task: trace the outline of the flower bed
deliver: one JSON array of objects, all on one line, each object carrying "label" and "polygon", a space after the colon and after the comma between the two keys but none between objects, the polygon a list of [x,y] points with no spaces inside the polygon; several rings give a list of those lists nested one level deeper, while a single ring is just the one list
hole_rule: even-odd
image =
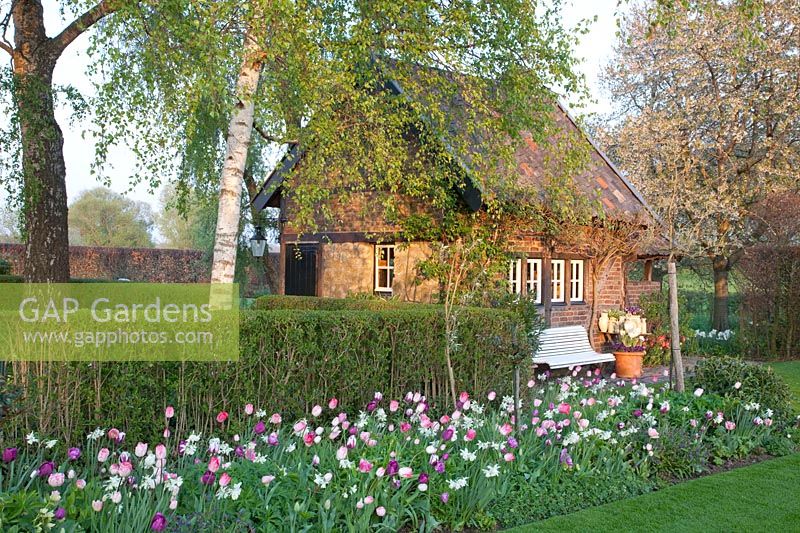
[{"label": "flower bed", "polygon": [[[48,439],[32,431],[20,445],[4,449],[0,471],[0,525],[4,529],[58,524],[68,529],[76,525],[94,530],[294,530],[306,527],[319,531],[411,528],[417,530],[476,528],[487,529],[519,522],[520,518],[549,516],[540,508],[524,509],[508,505],[533,488],[550,496],[561,486],[587,486],[587,479],[608,483],[608,493],[620,497],[650,489],[659,477],[689,477],[703,471],[710,462],[745,456],[757,449],[791,452],[795,445],[786,435],[787,421],[775,419],[768,406],[702,393],[673,393],[663,383],[607,381],[593,373],[577,372],[557,380],[529,381],[520,410],[524,418],[517,432],[513,426],[513,399],[492,394],[477,399],[461,392],[456,409],[436,414],[423,395],[414,392],[394,400],[378,394],[357,415],[340,412],[336,398],[314,406],[307,418],[288,420],[246,404],[235,413],[217,412],[215,435],[172,434],[176,414],[170,406],[165,410],[163,439],[158,443],[142,443],[118,429],[96,429],[79,446]],[[564,501],[550,497],[551,505],[572,510],[581,500]],[[588,505],[608,500],[598,487]],[[620,491],[619,485],[624,479],[631,481]]]}]

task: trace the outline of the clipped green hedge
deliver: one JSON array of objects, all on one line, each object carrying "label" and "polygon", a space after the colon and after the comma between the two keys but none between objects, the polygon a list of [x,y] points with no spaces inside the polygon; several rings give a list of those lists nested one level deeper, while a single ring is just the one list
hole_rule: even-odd
[{"label": "clipped green hedge", "polygon": [[[21,413],[6,426],[7,436],[20,439],[25,427],[40,428],[44,434],[56,434],[76,443],[97,426],[122,426],[138,438],[153,438],[164,430],[163,406],[175,405],[177,429],[196,428],[208,432],[218,411],[238,412],[247,403],[289,416],[307,412],[310,407],[336,396],[344,409],[362,409],[377,390],[395,398],[410,390],[424,392],[434,404],[447,400],[449,393],[444,352],[444,320],[441,306],[405,306],[399,309],[328,311],[291,309],[246,311],[241,313],[239,361],[223,363],[52,363],[47,365],[12,363],[15,382],[27,381],[26,398]],[[482,394],[493,389],[500,394],[512,392],[513,363],[508,333],[519,315],[496,309],[466,308],[458,311],[458,348],[452,355],[458,389]]]},{"label": "clipped green hedge", "polygon": [[418,309],[422,308],[439,309],[440,305],[405,302],[397,300],[376,298],[324,298],[309,296],[275,295],[266,295],[255,300],[254,309],[265,310],[288,309],[294,309],[328,311],[357,310],[367,310],[376,311],[394,309]]}]

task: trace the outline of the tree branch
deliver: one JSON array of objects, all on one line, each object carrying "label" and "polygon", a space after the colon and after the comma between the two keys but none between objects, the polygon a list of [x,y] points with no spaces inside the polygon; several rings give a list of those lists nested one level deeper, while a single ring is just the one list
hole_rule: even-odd
[{"label": "tree branch", "polygon": [[6,51],[9,55],[13,56],[13,49],[3,41],[0,41],[0,49]]},{"label": "tree branch", "polygon": [[299,141],[295,139],[286,140],[275,137],[265,132],[258,124],[254,122],[253,127],[256,132],[265,140],[269,142],[273,142],[279,144],[297,145]]},{"label": "tree branch", "polygon": [[106,0],[101,0],[99,3],[85,12],[71,23],[58,35],[51,39],[51,43],[52,49],[56,56],[60,55],[66,47],[86,30],[101,19],[117,10],[117,7],[113,6]]}]

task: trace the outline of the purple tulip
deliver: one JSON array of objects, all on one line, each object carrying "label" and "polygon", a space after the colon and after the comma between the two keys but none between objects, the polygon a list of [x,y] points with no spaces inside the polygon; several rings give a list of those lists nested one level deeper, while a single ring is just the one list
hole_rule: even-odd
[{"label": "purple tulip", "polygon": [[13,462],[16,458],[18,454],[18,449],[15,447],[5,448],[2,454],[2,462],[7,463]]},{"label": "purple tulip", "polygon": [[240,445],[235,448],[235,455],[238,457],[243,457],[244,455],[244,448]]},{"label": "purple tulip", "polygon": [[418,481],[422,484],[423,483],[428,483],[429,477],[427,473],[423,472],[419,475]]},{"label": "purple tulip", "polygon": [[61,507],[60,507],[55,510],[54,514],[54,518],[57,520],[63,520],[66,516],[66,512],[65,508]]},{"label": "purple tulip", "polygon": [[444,441],[448,441],[452,439],[454,434],[454,432],[453,428],[449,427],[442,433],[442,440]]},{"label": "purple tulip", "polygon": [[267,443],[271,446],[277,446],[279,443],[279,441],[277,433],[273,432],[267,438]]},{"label": "purple tulip", "polygon": [[367,411],[370,412],[374,411],[377,407],[377,403],[375,400],[371,400],[367,406]]},{"label": "purple tulip", "polygon": [[441,501],[446,504],[448,502],[449,498],[449,493],[445,492],[440,495],[440,497]]},{"label": "purple tulip", "polygon": [[434,467],[435,471],[440,474],[444,473],[445,471],[445,465],[444,461],[439,460],[441,461],[437,461]]},{"label": "purple tulip", "polygon": [[44,478],[49,476],[55,469],[55,464],[51,461],[46,461],[41,464],[38,470],[39,476]]},{"label": "purple tulip", "polygon": [[389,461],[389,462],[386,469],[386,475],[388,476],[392,476],[398,473],[399,469],[399,465],[397,461],[393,459]]},{"label": "purple tulip", "polygon": [[184,455],[186,450],[186,446],[187,444],[186,440],[181,440],[179,443],[179,453],[180,455]]},{"label": "purple tulip", "polygon": [[212,485],[215,481],[216,477],[215,473],[214,473],[210,471],[206,471],[201,478],[201,483],[205,484],[206,485]]},{"label": "purple tulip", "polygon": [[253,430],[255,434],[260,435],[262,434],[266,431],[266,427],[265,423],[261,420],[259,420],[257,424],[254,426],[254,430]]},{"label": "purple tulip", "polygon": [[443,461],[447,461],[449,459],[449,455],[448,453],[444,453],[441,458],[442,458]]},{"label": "purple tulip", "polygon": [[159,532],[164,531],[166,527],[167,523],[166,517],[162,513],[158,512],[154,516],[151,523],[151,530]]},{"label": "purple tulip", "polygon": [[642,416],[643,412],[641,409],[636,409],[633,411],[633,415],[638,418]]},{"label": "purple tulip", "polygon": [[68,449],[67,455],[68,459],[72,461],[79,459],[81,456],[81,451],[78,447],[73,447]]},{"label": "purple tulip", "polygon": [[507,441],[508,446],[513,449],[517,448],[518,446],[518,441],[513,437],[509,437]]},{"label": "purple tulip", "polygon": [[573,461],[566,448],[563,448],[560,454],[560,456],[559,460],[561,464],[565,464],[567,467],[571,468],[573,465]]}]

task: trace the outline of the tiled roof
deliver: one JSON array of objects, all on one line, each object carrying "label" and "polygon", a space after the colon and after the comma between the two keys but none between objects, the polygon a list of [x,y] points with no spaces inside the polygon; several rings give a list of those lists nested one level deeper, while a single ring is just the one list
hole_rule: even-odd
[{"label": "tiled roof", "polygon": [[[554,137],[563,133],[576,134],[588,144],[590,159],[586,169],[580,174],[573,177],[573,181],[580,192],[598,198],[609,215],[615,212],[619,213],[634,214],[649,210],[639,192],[622,175],[586,134],[579,129],[575,122],[560,104],[553,112],[557,133],[550,140],[555,143]],[[515,155],[519,185],[526,186],[539,190],[544,186],[547,179],[546,172],[546,161],[548,157],[548,151],[537,144],[529,133],[522,133],[522,140],[516,150]]]}]

